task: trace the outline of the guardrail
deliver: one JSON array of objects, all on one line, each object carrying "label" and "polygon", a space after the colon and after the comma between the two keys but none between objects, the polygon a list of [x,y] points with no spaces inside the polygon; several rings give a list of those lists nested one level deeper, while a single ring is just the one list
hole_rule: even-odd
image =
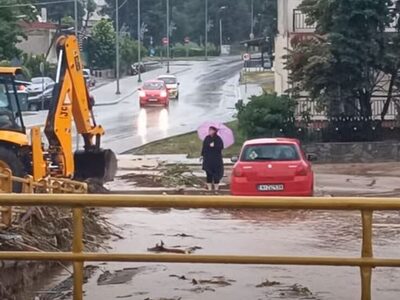
[{"label": "guardrail", "polygon": [[[270,198],[215,196],[185,196],[105,195],[44,194],[27,195],[21,194],[0,194],[0,205],[39,206],[55,206],[73,208],[73,231],[74,235],[72,252],[0,252],[0,260],[73,261],[73,300],[83,300],[83,262],[88,261],[134,262],[214,264],[251,264],[276,265],[343,266],[359,267],[361,276],[361,300],[371,300],[371,289],[372,267],[400,267],[400,258],[373,258],[372,229],[373,210],[400,210],[400,199],[374,198]],[[334,210],[357,210],[361,212],[362,224],[362,247],[360,257],[325,257],[303,256],[246,256],[224,255],[156,254],[126,253],[94,253],[84,252],[83,240],[83,210],[87,207],[129,207],[152,208],[182,208],[245,209]]]}]

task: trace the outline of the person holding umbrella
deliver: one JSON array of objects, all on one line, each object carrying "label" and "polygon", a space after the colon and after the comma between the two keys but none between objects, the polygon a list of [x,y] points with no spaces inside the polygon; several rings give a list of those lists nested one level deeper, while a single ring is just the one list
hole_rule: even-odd
[{"label": "person holding umbrella", "polygon": [[203,141],[203,145],[201,153],[202,158],[203,162],[203,169],[206,173],[207,188],[210,192],[214,186],[215,191],[218,191],[220,182],[223,176],[224,172],[223,160],[222,153],[224,146],[222,139],[217,134],[218,130],[215,126],[209,126],[209,133]]},{"label": "person holding umbrella", "polygon": [[203,144],[201,153],[202,165],[203,169],[206,173],[207,183],[207,189],[211,191],[214,187],[214,191],[218,191],[220,182],[224,174],[223,156],[222,153],[223,149],[231,146],[234,142],[233,132],[223,124],[206,122],[198,128],[198,137],[203,140]]}]

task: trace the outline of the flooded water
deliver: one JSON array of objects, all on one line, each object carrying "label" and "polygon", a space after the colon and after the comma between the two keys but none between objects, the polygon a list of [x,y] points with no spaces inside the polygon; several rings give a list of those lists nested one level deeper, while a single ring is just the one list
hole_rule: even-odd
[{"label": "flooded water", "polygon": [[[109,216],[112,222],[123,229],[125,239],[112,242],[112,252],[133,252],[142,253],[162,240],[166,247],[201,247],[195,254],[293,255],[342,256],[359,256],[361,244],[361,226],[359,212],[297,211],[264,211],[242,210],[231,211],[211,210],[170,210],[152,211],[145,209],[122,209],[111,212]],[[235,299],[360,299],[360,277],[358,268],[333,267],[247,266],[175,264],[103,263],[85,286],[85,299],[91,300],[106,299]],[[378,213],[374,214],[374,252],[377,257],[395,257],[400,255],[399,224],[400,217],[398,213]],[[373,274],[373,299],[398,300],[400,296],[400,270],[377,268]],[[110,284],[97,282],[102,274],[112,275],[116,270],[124,279]]]}]

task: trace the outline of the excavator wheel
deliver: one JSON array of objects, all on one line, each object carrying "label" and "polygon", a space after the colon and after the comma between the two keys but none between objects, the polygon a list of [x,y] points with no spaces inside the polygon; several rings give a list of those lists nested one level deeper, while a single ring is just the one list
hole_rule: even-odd
[{"label": "excavator wheel", "polygon": [[75,180],[80,180],[95,179],[100,182],[104,183],[106,182],[113,181],[117,171],[117,159],[115,154],[112,150],[108,149],[101,149],[99,150],[88,151],[84,150],[80,151],[76,151],[74,155],[75,167]]},{"label": "excavator wheel", "polygon": [[[23,164],[20,159],[12,148],[1,146],[0,147],[0,173],[2,173],[2,170],[6,169],[10,169],[12,173],[13,176],[19,177],[23,177],[25,176],[25,172]],[[14,181],[12,191],[15,193],[20,193],[22,189],[22,184]],[[0,189],[4,189],[1,186]]]}]

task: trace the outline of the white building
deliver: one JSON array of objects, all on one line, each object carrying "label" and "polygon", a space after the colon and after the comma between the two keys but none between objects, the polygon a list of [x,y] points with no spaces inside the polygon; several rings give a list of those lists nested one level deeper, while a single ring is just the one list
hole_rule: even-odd
[{"label": "white building", "polygon": [[310,26],[305,23],[306,17],[301,11],[297,9],[302,0],[278,0],[278,33],[275,40],[275,62],[274,66],[275,70],[275,90],[279,95],[285,92],[289,87],[288,80],[288,72],[285,68],[285,60],[282,58],[289,52],[286,50],[291,48],[291,40],[294,35],[308,35],[314,33],[314,26]]}]

